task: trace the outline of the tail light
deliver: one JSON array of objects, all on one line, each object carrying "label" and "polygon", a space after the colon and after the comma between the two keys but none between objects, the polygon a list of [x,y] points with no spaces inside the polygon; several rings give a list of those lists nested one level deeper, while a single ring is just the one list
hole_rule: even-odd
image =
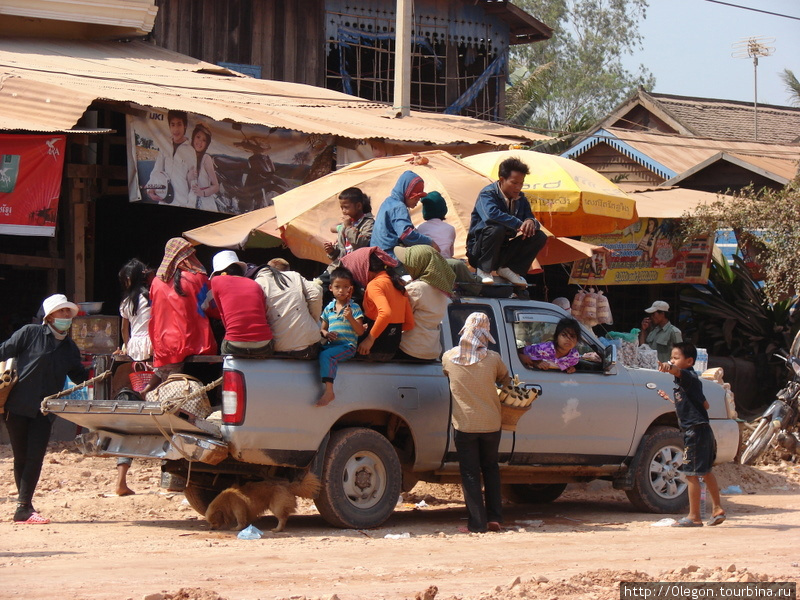
[{"label": "tail light", "polygon": [[230,425],[239,425],[243,423],[244,419],[246,403],[246,392],[244,378],[241,372],[233,370],[225,370],[223,374],[222,409],[222,417],[223,423]]}]

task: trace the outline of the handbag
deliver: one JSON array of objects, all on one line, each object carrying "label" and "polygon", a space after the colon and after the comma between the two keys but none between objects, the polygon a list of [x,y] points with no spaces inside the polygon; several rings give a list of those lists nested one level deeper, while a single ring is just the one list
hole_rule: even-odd
[{"label": "handbag", "polygon": [[13,387],[18,382],[18,377],[14,357],[0,363],[0,412],[3,412],[3,408]]},{"label": "handbag", "polygon": [[132,371],[129,375],[129,379],[131,384],[131,388],[136,392],[141,392],[148,384],[154,374],[154,371],[148,369],[144,362],[133,362]]},{"label": "handbag", "polygon": [[151,402],[156,402],[160,404],[165,413],[176,413],[180,410],[202,420],[211,414],[211,405],[204,386],[199,380],[189,375],[178,373],[173,373],[167,379],[146,395],[146,401]]}]

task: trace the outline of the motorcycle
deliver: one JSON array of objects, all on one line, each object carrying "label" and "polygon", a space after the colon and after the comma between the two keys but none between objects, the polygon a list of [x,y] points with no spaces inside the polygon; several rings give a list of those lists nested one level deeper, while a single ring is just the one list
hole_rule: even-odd
[{"label": "motorcycle", "polygon": [[775,356],[784,360],[791,374],[786,386],[777,393],[777,397],[762,415],[758,418],[756,427],[746,443],[739,462],[744,465],[751,465],[765,453],[766,449],[774,445],[782,448],[793,454],[797,453],[800,442],[800,432],[798,428],[798,417],[800,417],[800,343],[800,332],[793,343],[789,354],[776,354]]},{"label": "motorcycle", "polygon": [[[222,155],[213,156],[214,166],[220,185],[217,203],[220,211],[235,214],[247,212],[272,205],[272,199],[290,189],[284,180],[278,176],[273,162],[266,152],[271,148],[266,137],[254,136],[247,136],[242,129],[240,124],[233,124],[233,128],[241,133],[244,139],[233,144],[251,154],[247,159]],[[272,128],[270,134],[276,129]]]}]

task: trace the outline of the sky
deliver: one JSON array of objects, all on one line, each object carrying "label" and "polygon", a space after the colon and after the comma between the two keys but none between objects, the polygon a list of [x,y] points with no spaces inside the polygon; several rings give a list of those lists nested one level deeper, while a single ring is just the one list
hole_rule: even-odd
[{"label": "sky", "polygon": [[[736,100],[752,102],[754,97],[754,71],[752,58],[732,58],[733,44],[751,37],[766,37],[776,39],[770,45],[775,48],[774,55],[758,58],[758,104],[790,105],[789,95],[779,75],[788,67],[800,80],[800,20],[779,17],[700,0],[648,0],[647,18],[640,24],[644,48],[625,60],[625,67],[634,72],[641,63],[657,78],[654,92],[687,96]],[[723,0],[729,3],[792,16],[800,18],[800,0]]]}]

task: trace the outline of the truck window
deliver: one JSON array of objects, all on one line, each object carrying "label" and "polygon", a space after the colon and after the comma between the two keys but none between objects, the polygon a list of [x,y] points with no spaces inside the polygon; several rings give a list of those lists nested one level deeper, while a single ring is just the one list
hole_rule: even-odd
[{"label": "truck window", "polygon": [[[517,349],[520,350],[526,346],[553,340],[558,319],[551,319],[543,315],[541,320],[532,320],[530,315],[525,315],[525,320],[514,322],[513,327]],[[592,371],[602,371],[602,362],[595,362],[586,358],[593,358],[592,353],[598,354],[596,350],[583,339],[579,339],[576,348],[582,358],[576,367],[577,370]]]},{"label": "truck window", "polygon": [[[465,304],[450,304],[448,308],[448,313],[451,335],[451,343],[450,348],[457,346],[460,339],[460,331],[469,315],[474,312],[478,312],[486,314],[490,321],[490,330],[493,338],[497,341],[499,341],[498,331],[493,312],[490,307],[485,305]],[[489,349],[499,352],[499,347],[496,342],[495,344],[490,344]],[[449,349],[445,347],[445,351]]]}]

